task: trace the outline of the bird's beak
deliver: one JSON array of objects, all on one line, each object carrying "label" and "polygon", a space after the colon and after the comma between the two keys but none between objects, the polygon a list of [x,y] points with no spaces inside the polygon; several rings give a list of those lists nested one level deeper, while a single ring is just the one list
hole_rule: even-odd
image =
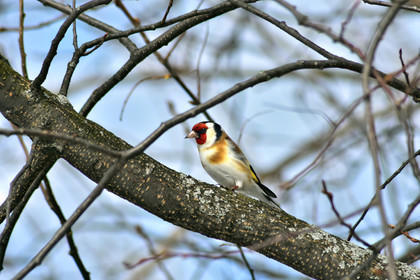
[{"label": "bird's beak", "polygon": [[198,133],[193,130],[184,138],[198,138],[200,137]]}]

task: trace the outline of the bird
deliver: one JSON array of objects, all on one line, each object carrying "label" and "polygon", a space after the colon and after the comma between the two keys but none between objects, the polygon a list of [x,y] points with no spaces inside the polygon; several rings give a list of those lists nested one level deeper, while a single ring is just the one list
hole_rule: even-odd
[{"label": "bird", "polygon": [[239,147],[226,133],[219,124],[209,121],[203,121],[194,125],[191,131],[185,138],[191,138],[195,139],[197,145],[202,166],[205,170],[217,183],[226,188],[229,188],[242,194],[256,198],[273,207],[280,209],[280,206],[272,199],[277,197],[269,188],[262,184],[255,171],[242,151]]}]

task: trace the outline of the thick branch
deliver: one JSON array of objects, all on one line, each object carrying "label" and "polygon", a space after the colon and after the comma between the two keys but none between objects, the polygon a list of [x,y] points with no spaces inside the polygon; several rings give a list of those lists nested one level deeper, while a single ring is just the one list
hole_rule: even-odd
[{"label": "thick branch", "polygon": [[[119,172],[111,180],[106,189],[171,223],[204,235],[251,248],[267,256],[294,268],[303,273],[317,279],[338,279],[348,274],[371,255],[371,251],[359,247],[338,237],[327,233],[279,210],[274,209],[261,202],[224,189],[203,183],[183,174],[170,169],[144,154],[140,154],[127,162]],[[45,90],[42,95],[34,97],[30,91],[30,83],[15,72],[4,61],[0,61],[0,110],[3,115],[19,127],[34,129],[48,129],[58,133],[65,133],[87,139],[90,142],[116,150],[125,150],[131,148],[128,144],[100,126],[86,119],[73,110],[68,103]],[[88,177],[97,182],[115,161],[112,156],[78,143],[57,141],[62,153],[62,157]],[[364,279],[386,279],[387,257],[380,255],[359,275]],[[420,277],[420,270],[397,261],[396,268],[402,279],[415,279]]]}]

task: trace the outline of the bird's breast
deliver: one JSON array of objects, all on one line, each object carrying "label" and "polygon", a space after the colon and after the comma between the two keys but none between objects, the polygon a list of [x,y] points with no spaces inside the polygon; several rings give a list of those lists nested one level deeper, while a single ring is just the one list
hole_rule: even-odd
[{"label": "bird's breast", "polygon": [[221,164],[227,161],[228,159],[228,152],[227,145],[226,145],[222,143],[216,143],[212,146],[207,148],[203,148],[200,152],[200,155],[202,159],[210,164],[217,164],[215,165]]}]

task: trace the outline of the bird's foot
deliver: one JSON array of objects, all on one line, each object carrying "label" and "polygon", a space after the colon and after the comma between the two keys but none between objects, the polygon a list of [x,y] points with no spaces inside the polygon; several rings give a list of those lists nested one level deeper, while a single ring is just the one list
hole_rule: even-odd
[{"label": "bird's foot", "polygon": [[239,186],[235,186],[230,189],[233,191],[239,188]]}]

